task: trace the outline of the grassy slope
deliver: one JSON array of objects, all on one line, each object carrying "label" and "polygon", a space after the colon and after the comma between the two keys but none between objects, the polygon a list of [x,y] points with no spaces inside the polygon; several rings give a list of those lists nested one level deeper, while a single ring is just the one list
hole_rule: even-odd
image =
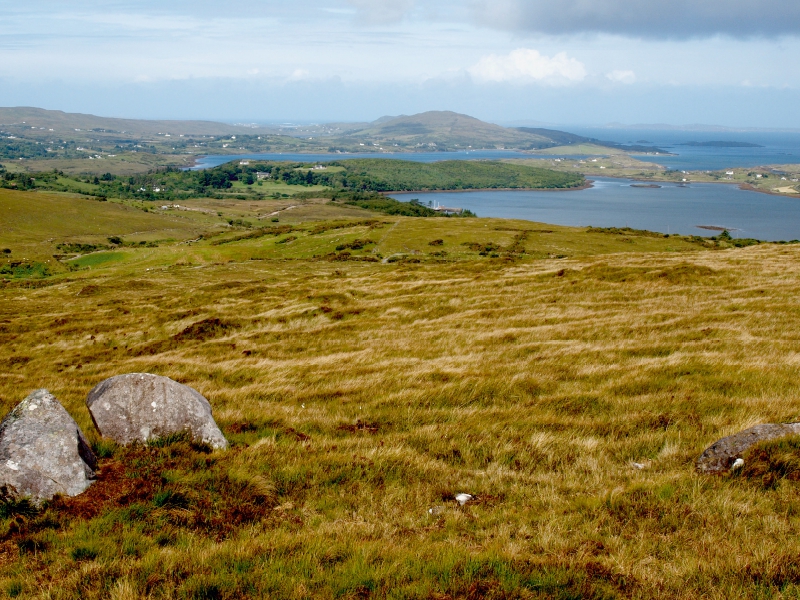
[{"label": "grassy slope", "polygon": [[[503,161],[513,164],[531,165],[563,172],[579,174],[589,177],[597,176],[610,177],[621,177],[648,180],[679,181],[687,175],[671,172],[666,175],[664,167],[652,162],[642,161],[623,153],[605,153],[594,158],[572,159],[559,159],[557,155],[552,158],[522,159],[507,159]],[[707,176],[703,176],[702,181],[713,181]],[[561,156],[572,153],[563,152]]]},{"label": "grassy slope", "polygon": [[601,146],[594,144],[586,143],[584,144],[579,144],[560,146],[533,151],[535,154],[558,155],[601,155],[606,156],[611,155],[626,154],[623,150],[618,149],[605,146]]},{"label": "grassy slope", "polygon": [[[793,245],[706,252],[688,240],[627,232],[607,233],[505,220],[392,218],[338,206],[309,203],[280,213],[280,226],[299,230],[232,241],[255,230],[236,229],[202,242],[86,255],[93,268],[38,281],[16,281],[0,286],[0,405],[5,412],[32,390],[44,386],[57,395],[103,455],[101,478],[88,494],[35,514],[0,517],[0,591],[24,597],[61,598],[423,597],[682,597],[796,594],[799,511],[796,481],[777,477],[699,477],[691,462],[714,439],[759,422],[797,420],[800,406],[795,393],[800,248]],[[168,375],[205,393],[234,448],[211,456],[179,443],[163,449],[122,451],[100,441],[83,404],[87,391],[105,377],[135,370]],[[420,264],[310,260],[359,239],[375,241],[350,257],[402,254]],[[264,210],[265,203],[202,200],[191,207],[243,216]],[[480,501],[459,509],[451,496],[461,490],[477,494]],[[171,219],[86,200],[75,200],[141,217]],[[30,237],[46,241],[52,222],[30,228]],[[478,255],[490,242],[498,259]],[[208,226],[205,212],[185,216]]]},{"label": "grassy slope", "polygon": [[112,202],[101,202],[83,197],[42,193],[28,193],[0,189],[0,246],[11,248],[15,259],[41,260],[50,259],[56,244],[62,242],[107,243],[107,236],[118,235],[135,240],[182,239],[194,236],[204,228],[194,221],[182,217],[148,213]]},{"label": "grassy slope", "polygon": [[78,128],[86,131],[92,129],[103,129],[118,132],[125,132],[131,135],[151,135],[161,132],[171,132],[175,135],[179,134],[212,135],[229,135],[244,132],[243,128],[213,121],[178,121],[125,119],[102,117],[88,114],[72,113],[29,107],[0,107],[0,124],[5,125],[18,124],[24,121],[30,127],[53,128],[58,133],[74,131]]},{"label": "grassy slope", "polygon": [[[722,597],[791,594],[796,575],[798,498],[796,483],[784,480],[763,489],[759,480],[699,477],[692,471],[692,461],[712,440],[757,422],[795,420],[800,409],[795,392],[798,248],[766,247],[687,254],[623,254],[563,261],[503,262],[491,261],[420,265],[267,261],[196,265],[197,251],[156,269],[154,260],[117,265],[37,290],[13,286],[0,292],[0,399],[7,410],[35,387],[48,387],[60,398],[92,439],[98,439],[82,403],[89,389],[105,377],[124,372],[151,370],[190,384],[208,396],[235,450],[207,459],[179,449],[160,454],[145,497],[134,508],[113,504],[87,519],[76,516],[76,508],[21,520],[22,533],[2,545],[2,587],[46,598],[162,597],[353,597],[373,594],[397,597],[553,597],[704,597],[711,588]],[[236,489],[245,503],[257,493],[270,511],[222,526],[213,518]],[[206,318],[218,318],[229,326],[196,340],[171,336]],[[449,498],[458,491],[476,492],[482,501],[461,509]],[[132,458],[120,451],[103,462],[107,475]],[[113,478],[99,481],[93,500],[112,490]],[[220,497],[217,509],[195,503],[212,492]],[[168,493],[182,493],[183,505],[170,505]],[[444,506],[441,517],[427,514],[432,506]]]},{"label": "grassy slope", "polygon": [[119,175],[130,175],[146,173],[156,168],[168,166],[183,168],[191,166],[195,163],[193,156],[123,152],[119,152],[116,156],[99,159],[60,159],[30,160],[13,162],[7,161],[6,166],[22,172],[34,172],[54,169],[69,174],[75,175],[88,173],[98,175],[110,172]]}]

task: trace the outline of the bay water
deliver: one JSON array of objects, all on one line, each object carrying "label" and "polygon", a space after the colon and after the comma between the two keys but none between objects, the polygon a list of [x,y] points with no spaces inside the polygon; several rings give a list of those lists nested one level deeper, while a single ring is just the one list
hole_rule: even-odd
[{"label": "bay water", "polygon": [[733,184],[691,184],[687,186],[666,183],[657,188],[633,187],[641,184],[632,180],[609,178],[594,178],[593,187],[581,190],[487,191],[391,194],[395,198],[404,202],[415,198],[425,205],[470,209],[480,217],[512,218],[568,226],[627,227],[666,233],[707,236],[718,235],[721,231],[704,227],[725,228],[736,238],[754,238],[767,241],[787,241],[800,239],[800,199],[743,190]]}]

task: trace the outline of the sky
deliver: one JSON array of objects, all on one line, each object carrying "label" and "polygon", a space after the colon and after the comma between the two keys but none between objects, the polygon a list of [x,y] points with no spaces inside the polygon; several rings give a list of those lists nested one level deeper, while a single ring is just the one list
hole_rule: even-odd
[{"label": "sky", "polygon": [[203,119],[256,123],[370,121],[385,115],[411,114],[428,110],[454,110],[496,123],[521,125],[690,124],[700,123],[733,127],[800,128],[800,2],[793,0],[327,0],[136,1],[0,0],[0,106],[30,106],[119,117]]}]

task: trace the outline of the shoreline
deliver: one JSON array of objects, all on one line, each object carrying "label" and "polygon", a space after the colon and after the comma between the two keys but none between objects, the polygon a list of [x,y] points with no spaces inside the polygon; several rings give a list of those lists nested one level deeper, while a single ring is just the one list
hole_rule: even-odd
[{"label": "shoreline", "polygon": [[[624,180],[636,182],[681,185],[685,186],[698,185],[722,185],[737,186],[740,190],[770,195],[774,196],[800,199],[800,192],[794,194],[780,193],[758,188],[747,183],[742,183],[722,181],[696,182],[678,182],[667,180],[661,180],[645,178],[599,175],[593,174],[592,177],[602,177],[606,179]],[[477,192],[507,191],[561,192],[578,191],[594,188],[594,180],[587,177],[586,184],[571,188],[491,188],[448,190],[423,190],[378,192],[382,195],[435,194]]]},{"label": "shoreline", "polygon": [[[214,154],[192,155],[190,169],[196,167],[200,159],[208,158],[210,156],[230,156],[231,160],[226,162],[231,162],[237,159],[254,160],[263,160],[259,158],[243,158],[252,155],[267,154],[276,155],[287,154],[315,156],[324,155],[334,157],[374,158],[378,159],[387,155],[405,155],[412,156],[418,154],[440,154],[444,156],[469,154],[483,152],[510,152],[518,154],[520,160],[552,160],[559,157],[581,157],[588,158],[594,156],[605,156],[605,154],[571,154],[567,153],[553,154],[537,154],[535,150],[529,150],[509,148],[476,148],[467,152],[459,150],[453,151],[423,151],[371,152],[354,152],[340,153],[318,152],[290,152],[286,153],[264,152],[254,152],[249,154]],[[667,152],[655,153],[637,153],[625,151],[615,152],[609,152],[608,155],[624,155],[634,158],[638,156],[654,157],[675,156],[680,155]],[[267,161],[282,162],[296,162],[287,159],[283,161],[279,159],[262,159]],[[515,160],[512,158],[500,158],[499,160]],[[477,158],[476,160],[493,160],[485,158]],[[615,150],[610,146],[608,150]],[[369,156],[358,156],[368,154]]]},{"label": "shoreline", "polygon": [[796,198],[800,199],[800,192],[792,194],[786,193],[777,193],[773,191],[759,188],[747,183],[738,183],[734,181],[714,181],[700,182],[694,181],[681,182],[665,181],[653,179],[640,179],[633,177],[607,177],[611,179],[628,179],[632,181],[639,181],[647,183],[671,183],[678,185],[682,183],[687,186],[694,185],[727,185],[736,186],[741,190],[759,193],[781,197]]},{"label": "shoreline", "polygon": [[447,190],[426,189],[407,191],[393,191],[377,192],[382,195],[405,195],[410,194],[451,193],[487,192],[524,191],[547,192],[559,192],[580,191],[594,187],[594,180],[587,179],[585,184],[570,188],[478,188]]},{"label": "shoreline", "polygon": [[[361,154],[369,154],[369,157],[359,156],[356,158],[380,158],[386,155],[407,155],[412,156],[416,154],[428,154],[457,155],[479,152],[514,152],[531,156],[527,151],[514,149],[503,149],[489,148],[487,149],[473,149],[468,152],[456,151],[427,152],[423,151],[391,152],[392,153],[380,152],[371,153],[367,152],[349,153],[311,152],[294,152],[289,154],[315,156],[324,155],[334,157],[355,157]],[[237,154],[226,155],[216,154],[206,154],[202,155],[192,155],[191,166],[187,167],[189,169],[196,167],[200,159],[208,158],[210,156],[231,156],[231,160],[226,162],[232,162],[238,158],[244,160],[262,160],[258,158],[252,158],[248,159],[244,157],[249,155]],[[289,160],[263,159],[267,161],[278,162],[298,162]],[[264,153],[254,152],[251,155],[266,154],[276,154],[280,155],[285,153],[263,152]],[[544,156],[541,160],[547,160]],[[477,160],[488,160],[486,159],[474,159]]]},{"label": "shoreline", "polygon": [[[383,195],[396,194],[449,193],[473,192],[508,191],[544,191],[561,192],[585,190],[593,187],[593,181],[589,177],[600,177],[611,179],[626,180],[649,183],[671,183],[676,184],[685,183],[689,185],[696,184],[731,185],[737,185],[741,190],[748,191],[781,197],[800,198],[800,192],[793,194],[784,194],[758,188],[750,184],[724,181],[689,182],[678,182],[648,178],[643,178],[632,176],[613,176],[602,174],[593,173],[585,175],[587,182],[582,186],[570,188],[480,188],[456,190],[423,190],[378,192]],[[197,166],[199,160],[210,155],[194,155],[191,160],[191,165],[183,168],[190,170]],[[442,152],[442,154],[462,154],[459,152]],[[231,155],[231,161],[236,160],[237,155]],[[347,154],[341,155],[330,154],[333,156],[348,156]],[[412,152],[402,153],[412,155],[417,153]],[[376,154],[375,158],[379,158],[380,154]],[[318,153],[309,153],[310,156]]]},{"label": "shoreline", "polygon": [[746,191],[751,191],[779,197],[796,198],[800,199],[800,192],[793,193],[778,193],[771,190],[763,190],[755,187],[747,183],[739,184],[739,188]]}]

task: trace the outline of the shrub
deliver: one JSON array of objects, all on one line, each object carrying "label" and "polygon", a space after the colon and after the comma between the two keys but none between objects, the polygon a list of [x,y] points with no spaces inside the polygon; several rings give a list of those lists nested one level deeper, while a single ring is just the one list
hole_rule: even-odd
[{"label": "shrub", "polygon": [[76,561],[88,561],[96,559],[98,555],[98,552],[95,548],[83,546],[78,546],[80,547],[73,548],[70,553],[71,558]]}]

